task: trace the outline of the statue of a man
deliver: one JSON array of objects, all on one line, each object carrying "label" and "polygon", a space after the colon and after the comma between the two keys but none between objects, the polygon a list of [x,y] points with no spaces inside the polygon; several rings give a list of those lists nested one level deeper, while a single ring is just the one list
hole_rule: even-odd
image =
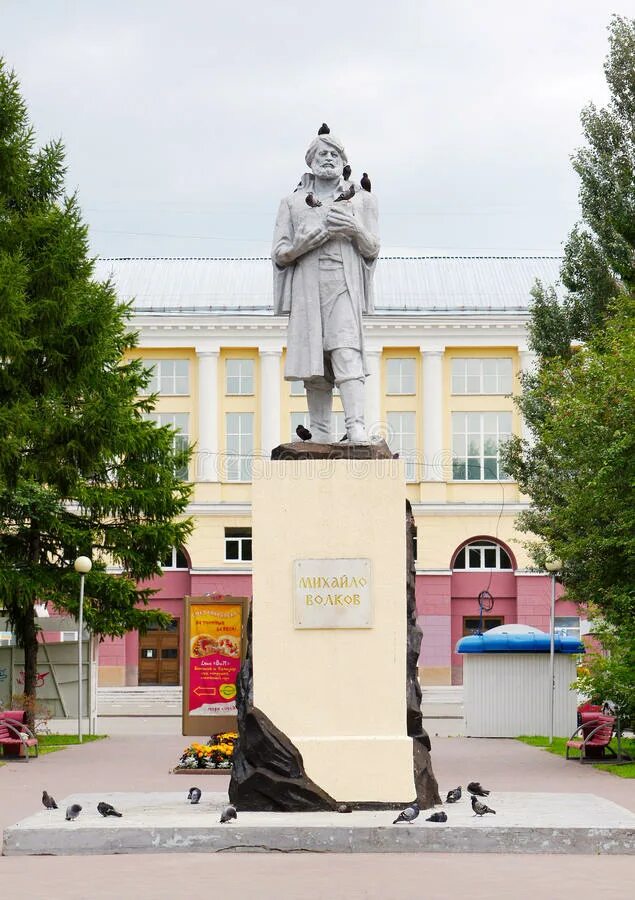
[{"label": "statue of a man", "polygon": [[323,126],[306,151],[305,160],[311,171],[303,176],[295,192],[281,201],[275,228],[272,255],[274,266],[274,312],[290,315],[285,373],[287,381],[303,380],[306,389],[312,438],[316,442],[330,443],[333,386],[338,385],[344,410],[347,440],[356,443],[368,441],[364,417],[364,382],[368,371],[365,363],[362,316],[373,312],[372,277],[380,246],[378,232],[376,200],[370,192],[343,177],[347,157],[342,143]]}]

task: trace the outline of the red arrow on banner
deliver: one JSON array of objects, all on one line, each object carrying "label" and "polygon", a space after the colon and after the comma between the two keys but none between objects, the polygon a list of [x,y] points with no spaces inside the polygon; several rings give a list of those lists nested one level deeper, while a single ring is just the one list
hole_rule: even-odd
[{"label": "red arrow on banner", "polygon": [[216,695],[217,691],[215,687],[197,687],[191,692],[197,696],[208,695],[212,695],[212,696]]}]

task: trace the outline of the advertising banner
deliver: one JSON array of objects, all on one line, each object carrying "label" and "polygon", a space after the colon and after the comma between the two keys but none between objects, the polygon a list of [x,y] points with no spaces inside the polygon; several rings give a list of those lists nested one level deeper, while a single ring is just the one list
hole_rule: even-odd
[{"label": "advertising banner", "polygon": [[186,598],[186,642],[184,650],[183,734],[202,734],[234,729],[236,720],[236,682],[243,656],[244,638],[248,602],[246,598]]}]

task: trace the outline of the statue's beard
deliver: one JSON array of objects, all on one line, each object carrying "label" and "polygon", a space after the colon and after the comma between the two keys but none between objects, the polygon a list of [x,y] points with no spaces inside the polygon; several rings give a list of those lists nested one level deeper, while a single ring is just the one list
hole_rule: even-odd
[{"label": "statue's beard", "polygon": [[321,178],[332,179],[339,179],[342,173],[335,167],[331,167],[327,165],[317,165],[313,170],[313,174]]}]

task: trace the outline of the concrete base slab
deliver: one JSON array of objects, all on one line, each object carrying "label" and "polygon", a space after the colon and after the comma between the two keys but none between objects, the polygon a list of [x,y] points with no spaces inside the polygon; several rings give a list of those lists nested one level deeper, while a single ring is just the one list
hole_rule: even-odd
[{"label": "concrete base slab", "polygon": [[[219,824],[220,811],[227,802],[226,794],[204,791],[201,804],[193,806],[184,800],[187,792],[79,794],[64,798],[58,811],[41,811],[4,831],[3,855],[71,855],[185,852],[210,852],[307,851],[320,853],[427,852],[596,854],[635,854],[635,814],[614,803],[591,794],[533,793],[498,793],[487,801],[496,811],[496,816],[474,817],[468,798],[446,808],[449,822],[442,824],[425,822],[426,812],[410,825],[392,825],[396,814],[390,811],[355,811],[349,814],[327,813],[269,813],[239,812],[237,821],[226,825]],[[101,799],[111,803],[124,814],[122,819],[103,819],[95,808]],[[77,821],[66,823],[64,809],[75,801],[84,807]]]}]

